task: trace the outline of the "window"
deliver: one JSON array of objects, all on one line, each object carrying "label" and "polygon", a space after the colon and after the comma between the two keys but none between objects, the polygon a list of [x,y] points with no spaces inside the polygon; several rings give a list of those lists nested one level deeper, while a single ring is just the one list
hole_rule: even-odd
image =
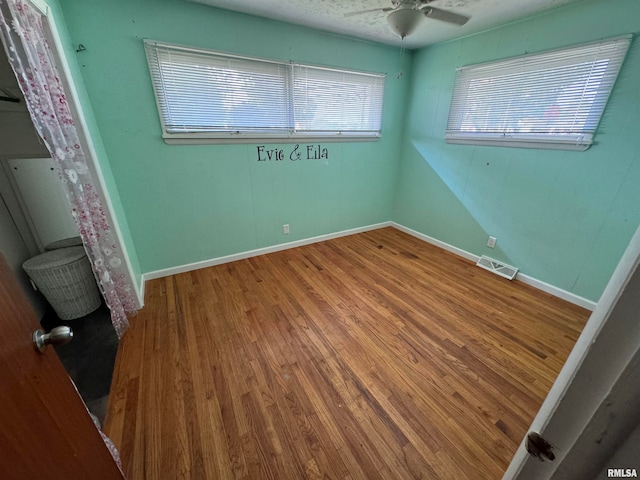
[{"label": "window", "polygon": [[522,147],[585,150],[593,143],[593,137],[632,37],[625,36],[596,43],[518,57],[500,61],[462,67],[457,70],[446,132],[446,142],[452,143]]},{"label": "window", "polygon": [[165,140],[171,143],[199,140],[229,143],[255,139],[281,141],[320,138],[324,141],[342,139],[377,139],[380,135],[385,75],[235,56],[216,52],[171,45],[145,40],[145,47]]}]

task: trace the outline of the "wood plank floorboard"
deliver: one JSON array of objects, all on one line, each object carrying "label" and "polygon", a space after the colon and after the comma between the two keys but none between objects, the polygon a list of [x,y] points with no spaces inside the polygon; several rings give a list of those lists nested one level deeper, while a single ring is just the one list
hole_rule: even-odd
[{"label": "wood plank floorboard", "polygon": [[105,429],[119,448],[128,480],[217,479],[345,479],[500,479],[589,316],[589,312],[519,282],[510,282],[476,267],[473,263],[389,227],[147,282],[146,306],[132,321],[118,351]]}]

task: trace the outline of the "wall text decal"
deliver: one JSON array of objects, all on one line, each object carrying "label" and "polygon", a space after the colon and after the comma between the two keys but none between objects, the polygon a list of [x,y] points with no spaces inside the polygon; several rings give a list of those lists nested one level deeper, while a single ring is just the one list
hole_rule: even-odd
[{"label": "wall text decal", "polygon": [[305,160],[313,160],[328,159],[328,149],[319,144],[313,145],[300,146],[300,144],[296,144],[291,151],[287,154],[284,149],[276,148],[267,148],[265,145],[257,146],[257,161],[282,161],[288,158],[292,161]]}]

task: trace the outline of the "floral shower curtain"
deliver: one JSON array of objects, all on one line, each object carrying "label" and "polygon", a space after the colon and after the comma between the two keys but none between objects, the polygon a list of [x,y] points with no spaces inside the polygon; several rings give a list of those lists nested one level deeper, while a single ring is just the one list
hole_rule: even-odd
[{"label": "floral shower curtain", "polygon": [[111,312],[112,323],[120,338],[128,326],[127,316],[133,314],[137,309],[132,281],[127,273],[122,250],[97,189],[98,184],[90,171],[57,69],[54,55],[49,46],[45,32],[44,19],[40,12],[27,1],[19,0],[0,0],[0,30],[8,58],[25,98],[29,112],[36,129],[58,167],[62,183],[72,206],[72,213],[77,225],[103,296]]}]

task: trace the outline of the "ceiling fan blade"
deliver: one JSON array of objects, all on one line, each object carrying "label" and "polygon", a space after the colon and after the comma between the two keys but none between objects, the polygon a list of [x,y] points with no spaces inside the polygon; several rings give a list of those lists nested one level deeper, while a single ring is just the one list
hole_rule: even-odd
[{"label": "ceiling fan blade", "polygon": [[426,17],[435,19],[454,24],[459,25],[463,25],[469,21],[469,17],[459,14],[454,13],[450,11],[440,9],[432,7],[426,7],[421,9]]},{"label": "ceiling fan blade", "polygon": [[344,17],[349,17],[363,14],[373,12],[388,12],[394,9],[392,8],[377,8],[375,9],[371,9],[352,12],[346,13],[345,12]]}]

